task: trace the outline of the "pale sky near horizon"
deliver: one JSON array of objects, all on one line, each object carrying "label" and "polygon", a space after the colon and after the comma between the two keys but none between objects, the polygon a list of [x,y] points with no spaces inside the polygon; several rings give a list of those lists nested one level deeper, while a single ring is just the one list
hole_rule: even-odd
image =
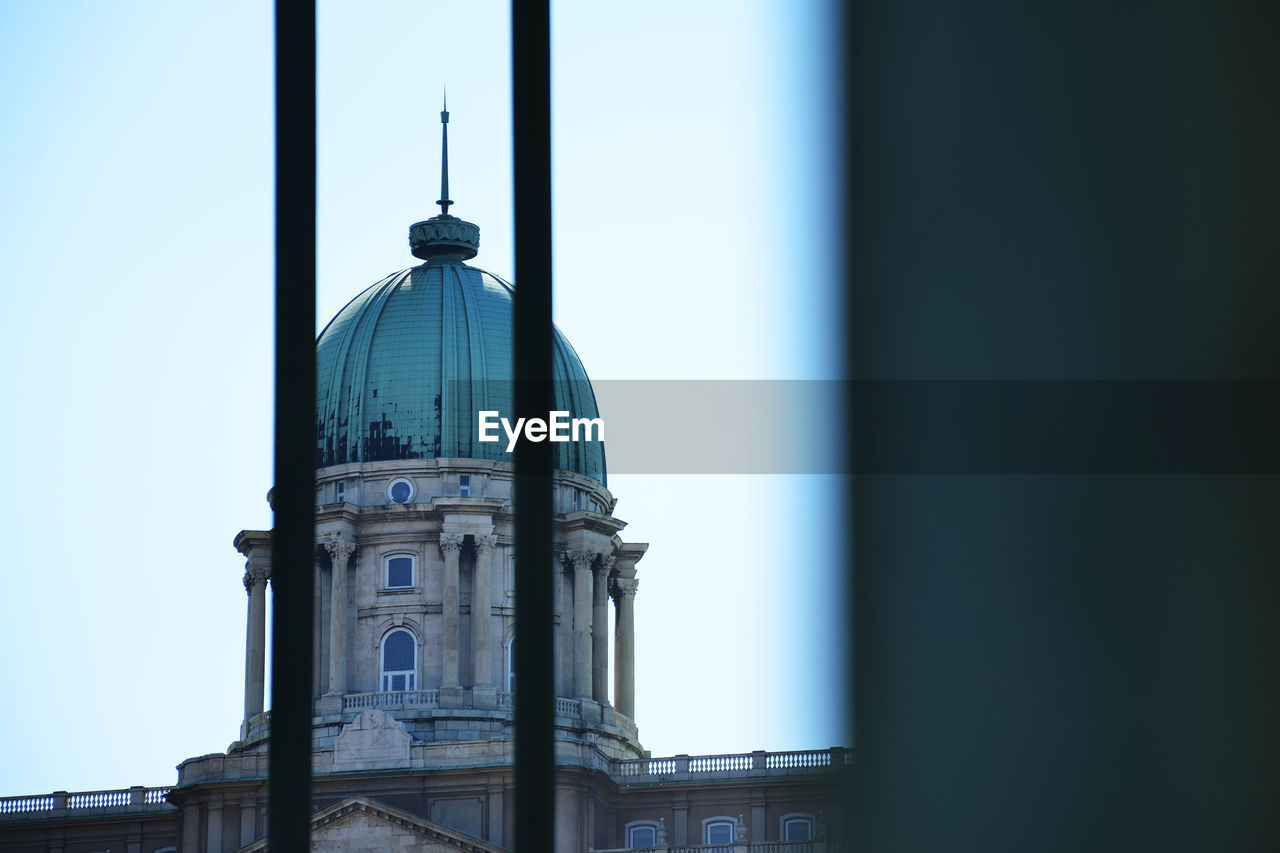
[{"label": "pale sky near horizon", "polygon": [[[5,649],[0,795],[173,784],[179,760],[226,749],[242,720],[245,611],[243,560],[230,543],[240,529],[270,527],[273,216],[272,20],[270,3],[0,2],[0,349],[1,441],[8,453],[0,633]],[[554,4],[553,27],[556,320],[594,379],[809,379],[838,377],[837,136],[830,11],[824,0],[717,3]],[[642,741],[655,755],[822,748],[850,741],[842,729],[839,582],[847,546],[837,476],[617,476],[609,480],[627,541],[649,541],[636,602],[637,720]],[[367,285],[411,264],[407,225],[438,212],[440,95],[449,87],[452,213],[481,225],[480,255],[471,263],[511,280],[510,83],[507,3],[319,3],[318,328]]]}]

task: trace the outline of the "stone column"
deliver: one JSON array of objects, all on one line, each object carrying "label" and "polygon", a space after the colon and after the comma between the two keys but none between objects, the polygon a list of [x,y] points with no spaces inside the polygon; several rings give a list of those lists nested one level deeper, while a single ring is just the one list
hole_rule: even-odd
[{"label": "stone column", "polygon": [[338,539],[325,545],[330,556],[332,569],[331,586],[329,640],[329,686],[326,695],[341,696],[346,692],[347,620],[347,576],[349,559],[357,550],[355,543],[344,539]]},{"label": "stone column", "polygon": [[639,580],[635,578],[616,578],[614,584],[616,607],[615,648],[615,706],[618,711],[634,721],[634,635],[633,604]]},{"label": "stone column", "polygon": [[248,597],[245,685],[245,703],[244,708],[246,721],[264,711],[266,635],[266,587],[270,574],[269,566],[262,565],[250,556],[243,580]]},{"label": "stone column", "polygon": [[473,677],[475,687],[493,687],[490,671],[491,653],[491,581],[497,537],[493,535],[476,536],[476,556],[471,613],[472,629]]},{"label": "stone column", "polygon": [[442,618],[443,636],[443,670],[441,690],[460,691],[459,626],[459,553],[464,538],[462,534],[445,532],[440,534],[439,545],[444,561]]},{"label": "stone column", "polygon": [[601,703],[608,703],[608,642],[607,633],[608,577],[614,563],[614,557],[603,557],[596,570],[593,582],[592,647],[592,698]]},{"label": "stone column", "polygon": [[[564,653],[564,637],[562,632],[566,631],[571,620],[567,618],[564,606],[565,574],[564,560],[568,559],[569,552],[565,543],[556,541],[555,546],[559,559],[552,559],[554,576],[553,585],[553,657],[552,666],[554,695],[559,696],[567,696],[571,691],[571,660],[566,660]],[[566,666],[570,671],[566,675]]]},{"label": "stone column", "polygon": [[223,802],[215,796],[207,803],[206,840],[206,852],[211,853],[221,853],[222,849],[223,819]]},{"label": "stone column", "polygon": [[199,806],[189,805],[183,810],[183,823],[181,837],[181,853],[200,853],[201,847],[201,839],[199,835],[200,811]]},{"label": "stone column", "polygon": [[682,847],[689,844],[688,835],[688,801],[673,803],[674,820],[673,822],[674,846]]},{"label": "stone column", "polygon": [[256,799],[246,796],[240,800],[240,847],[246,846],[257,840]]},{"label": "stone column", "polygon": [[573,550],[569,555],[574,571],[573,588],[574,602],[573,625],[573,697],[590,698],[592,694],[591,687],[591,663],[592,641],[591,635],[592,585],[592,552],[585,550]]}]

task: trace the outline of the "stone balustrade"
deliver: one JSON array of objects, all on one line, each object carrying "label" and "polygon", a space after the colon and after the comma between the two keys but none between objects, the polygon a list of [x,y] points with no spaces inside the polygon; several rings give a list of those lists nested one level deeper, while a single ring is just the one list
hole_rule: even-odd
[{"label": "stone balustrade", "polygon": [[379,707],[411,707],[434,708],[438,707],[438,690],[416,690],[414,691],[398,691],[352,694],[343,695],[343,711],[357,710]]},{"label": "stone balustrade", "polygon": [[[342,697],[342,712],[362,710],[368,708],[402,707],[407,708],[438,708],[438,690],[416,690],[414,691],[400,691],[347,694]],[[578,699],[555,698],[555,715],[579,718],[582,714],[581,703]],[[514,709],[514,693],[500,691],[496,696],[496,708],[501,709]]]},{"label": "stone balustrade", "polygon": [[[784,842],[772,840],[772,842],[707,845],[660,846],[646,849],[651,853],[848,853],[850,846],[844,842],[824,841]],[[634,848],[612,848],[610,849],[593,849],[593,853],[634,853]]]},{"label": "stone balustrade", "polygon": [[20,820],[36,817],[65,816],[69,813],[85,814],[157,812],[171,811],[175,809],[165,798],[171,787],[149,787],[136,786],[131,788],[82,792],[56,792],[49,794],[6,797],[0,798],[0,821]]},{"label": "stone balustrade", "polygon": [[624,784],[656,783],[698,778],[722,777],[727,778],[758,776],[803,775],[808,773],[833,771],[853,764],[854,750],[837,747],[823,750],[770,752],[758,751],[750,753],[694,756],[680,755],[666,757],[618,760],[613,763],[612,775]]},{"label": "stone balustrade", "polygon": [[[669,782],[802,775],[832,772],[854,764],[855,751],[839,747],[823,750],[748,753],[611,760],[595,754],[606,763],[601,766],[623,785],[664,784]],[[92,815],[165,812],[175,809],[164,797],[173,787],[134,787],[124,789],[5,797],[0,798],[0,822],[78,814]],[[265,778],[266,753],[229,755],[216,754],[184,762],[183,768],[198,769],[185,784],[216,779]],[[837,853],[844,848],[828,842],[792,842],[759,844],[679,848],[690,851],[728,850],[738,846],[743,853]],[[404,691],[386,694],[351,694],[344,698],[359,702],[366,697],[379,697],[383,700],[370,705],[350,705],[352,709],[390,704],[434,701],[434,691]],[[433,766],[440,758],[429,759],[426,753],[434,749],[453,748],[454,744],[415,744],[414,766]],[[576,700],[556,699],[557,714],[576,714],[581,704]],[[502,745],[497,753],[485,756],[488,760],[500,762],[511,759]],[[586,756],[562,756],[557,759],[567,763],[585,760]],[[258,717],[265,725],[269,720],[269,712]],[[498,745],[486,744],[485,749],[491,750]]]}]

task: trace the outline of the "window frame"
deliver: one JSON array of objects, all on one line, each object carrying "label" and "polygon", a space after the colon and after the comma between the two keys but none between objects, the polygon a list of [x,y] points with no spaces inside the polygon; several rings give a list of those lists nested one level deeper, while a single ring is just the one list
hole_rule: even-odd
[{"label": "window frame", "polygon": [[[721,815],[702,819],[702,838],[704,846],[722,846],[734,844],[737,822],[735,818]],[[709,840],[712,827],[720,824],[726,824],[729,829],[729,840],[722,842]]]},{"label": "window frame", "polygon": [[[383,589],[387,591],[402,591],[415,589],[417,576],[416,555],[412,553],[400,552],[395,552],[383,555]],[[409,583],[405,585],[392,585],[390,573],[392,560],[407,558],[409,562]]]},{"label": "window frame", "polygon": [[[655,820],[644,819],[627,822],[624,827],[624,835],[625,847],[628,849],[652,849],[658,847],[658,833],[659,823]],[[653,844],[643,847],[638,847],[634,844],[633,837],[633,832],[646,829],[651,831],[653,835]]]},{"label": "window frame", "polygon": [[459,474],[459,497],[471,497],[472,493],[471,474]]},{"label": "window frame", "polygon": [[[419,656],[418,639],[414,633],[404,626],[395,626],[386,632],[379,643],[379,668],[380,676],[379,685],[383,693],[410,691],[418,689],[416,676]],[[387,645],[391,638],[400,633],[404,634],[410,638],[413,659],[409,670],[387,670]],[[399,689],[395,689],[393,679],[399,676],[405,676],[405,686]]]},{"label": "window frame", "polygon": [[[789,813],[782,815],[779,819],[779,839],[784,842],[801,843],[814,840],[814,836],[816,828],[816,817],[810,813]],[[805,839],[793,839],[788,837],[788,823],[804,821],[808,824],[809,832],[809,837]]]},{"label": "window frame", "polygon": [[505,685],[506,683],[506,692],[514,694],[516,687],[516,675],[514,651],[515,641],[515,634],[513,632],[506,644],[505,652],[506,674]]},{"label": "window frame", "polygon": [[[396,477],[389,482],[385,490],[388,501],[393,504],[400,505],[406,505],[412,503],[416,495],[416,487],[412,480],[404,477]],[[397,501],[393,496],[393,490],[396,485],[402,483],[406,484],[409,489],[409,495],[402,501]]]}]

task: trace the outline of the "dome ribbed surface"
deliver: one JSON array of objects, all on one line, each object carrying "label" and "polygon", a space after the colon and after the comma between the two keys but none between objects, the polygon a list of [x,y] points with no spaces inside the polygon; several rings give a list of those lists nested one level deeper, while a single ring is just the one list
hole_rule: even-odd
[{"label": "dome ribbed surface", "polygon": [[[432,262],[395,273],[359,294],[324,329],[317,342],[317,467],[398,459],[469,458],[514,462],[501,427],[499,442],[478,442],[477,411],[496,410],[514,421],[512,370],[513,288],[498,277],[458,262]],[[599,417],[587,374],[573,348],[558,330],[554,331],[555,408],[571,412],[571,417]],[[558,469],[576,472],[606,483],[606,468],[602,441],[552,443]]]}]

